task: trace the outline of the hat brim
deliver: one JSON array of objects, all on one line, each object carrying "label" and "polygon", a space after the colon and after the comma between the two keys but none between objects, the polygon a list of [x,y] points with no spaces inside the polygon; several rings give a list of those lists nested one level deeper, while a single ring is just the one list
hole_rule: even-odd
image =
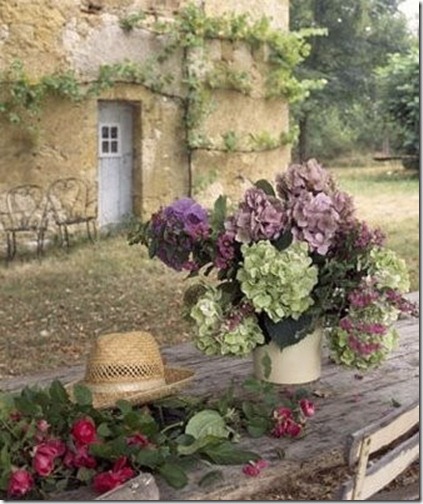
[{"label": "hat brim", "polygon": [[[166,384],[162,386],[144,391],[123,393],[122,391],[104,393],[100,393],[92,391],[93,407],[97,409],[113,408],[118,400],[124,400],[129,402],[134,405],[142,405],[168,396],[174,394],[187,385],[192,379],[195,373],[189,369],[183,368],[178,368],[164,367],[164,375]],[[78,384],[90,387],[83,379],[69,384],[66,387],[72,401],[73,399],[73,387]]]}]

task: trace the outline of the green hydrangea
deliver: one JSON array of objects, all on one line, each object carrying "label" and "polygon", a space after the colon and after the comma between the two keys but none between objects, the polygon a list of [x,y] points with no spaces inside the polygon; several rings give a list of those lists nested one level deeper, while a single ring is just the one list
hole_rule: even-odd
[{"label": "green hydrangea", "polygon": [[249,314],[245,316],[240,315],[238,323],[230,323],[229,314],[222,307],[222,296],[221,291],[210,286],[206,291],[198,300],[191,310],[190,315],[196,322],[197,329],[197,333],[195,337],[195,344],[198,349],[207,355],[224,355],[245,356],[249,354],[256,346],[264,343],[264,336],[258,324],[256,314]]},{"label": "green hydrangea", "polygon": [[308,246],[303,242],[295,242],[286,249],[279,251],[269,241],[265,240],[249,245],[245,244],[240,248],[244,258],[243,265],[236,274],[241,286],[241,290],[253,305],[257,312],[265,311],[273,322],[278,322],[284,318],[289,317],[296,319],[314,303],[310,294],[318,280],[318,270],[316,266],[312,265],[312,261],[308,254]]},{"label": "green hydrangea", "polygon": [[372,249],[369,256],[368,273],[375,277],[380,288],[386,288],[397,289],[402,293],[409,292],[410,284],[408,271],[405,260],[398,257],[396,253],[388,248],[381,247]]},{"label": "green hydrangea", "polygon": [[363,370],[376,367],[386,360],[387,357],[395,347],[398,341],[399,335],[395,328],[391,327],[383,337],[383,342],[379,349],[368,354],[360,354],[352,348],[349,343],[349,336],[348,332],[340,327],[328,329],[328,338],[330,350],[330,357],[335,363],[343,365],[350,368],[355,368]]}]

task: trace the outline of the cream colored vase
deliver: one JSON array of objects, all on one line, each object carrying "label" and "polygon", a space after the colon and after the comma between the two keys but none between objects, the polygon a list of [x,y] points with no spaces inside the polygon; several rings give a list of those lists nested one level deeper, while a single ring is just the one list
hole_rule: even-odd
[{"label": "cream colored vase", "polygon": [[321,374],[321,350],[323,331],[322,329],[317,329],[305,337],[298,343],[287,347],[282,350],[273,342],[257,347],[253,352],[254,375],[258,379],[278,384],[302,384],[311,382],[317,380]]}]

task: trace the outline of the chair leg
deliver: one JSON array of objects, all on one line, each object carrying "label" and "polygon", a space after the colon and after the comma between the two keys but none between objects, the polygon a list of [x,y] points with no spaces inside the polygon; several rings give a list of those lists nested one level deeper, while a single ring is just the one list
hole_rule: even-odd
[{"label": "chair leg", "polygon": [[65,241],[67,249],[69,249],[70,245],[69,241],[69,237],[68,230],[66,225],[63,225],[64,231]]}]

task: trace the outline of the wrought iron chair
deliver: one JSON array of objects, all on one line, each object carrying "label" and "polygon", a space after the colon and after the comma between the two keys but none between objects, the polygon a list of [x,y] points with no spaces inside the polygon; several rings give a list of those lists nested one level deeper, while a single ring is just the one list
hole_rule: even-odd
[{"label": "wrought iron chair", "polygon": [[72,177],[55,180],[49,187],[47,191],[49,210],[51,212],[53,219],[59,230],[59,235],[62,243],[65,242],[67,248],[70,248],[68,227],[75,225],[85,224],[88,238],[92,241],[96,236],[96,219],[97,215],[96,201],[90,198],[90,189],[84,180]]},{"label": "wrought iron chair", "polygon": [[43,189],[39,186],[34,184],[24,184],[13,188],[7,191],[1,212],[1,218],[7,242],[7,259],[10,260],[15,257],[17,248],[16,241],[16,234],[21,233],[32,232],[36,234],[37,251],[37,256],[43,252],[44,238],[48,225],[46,201]]}]

